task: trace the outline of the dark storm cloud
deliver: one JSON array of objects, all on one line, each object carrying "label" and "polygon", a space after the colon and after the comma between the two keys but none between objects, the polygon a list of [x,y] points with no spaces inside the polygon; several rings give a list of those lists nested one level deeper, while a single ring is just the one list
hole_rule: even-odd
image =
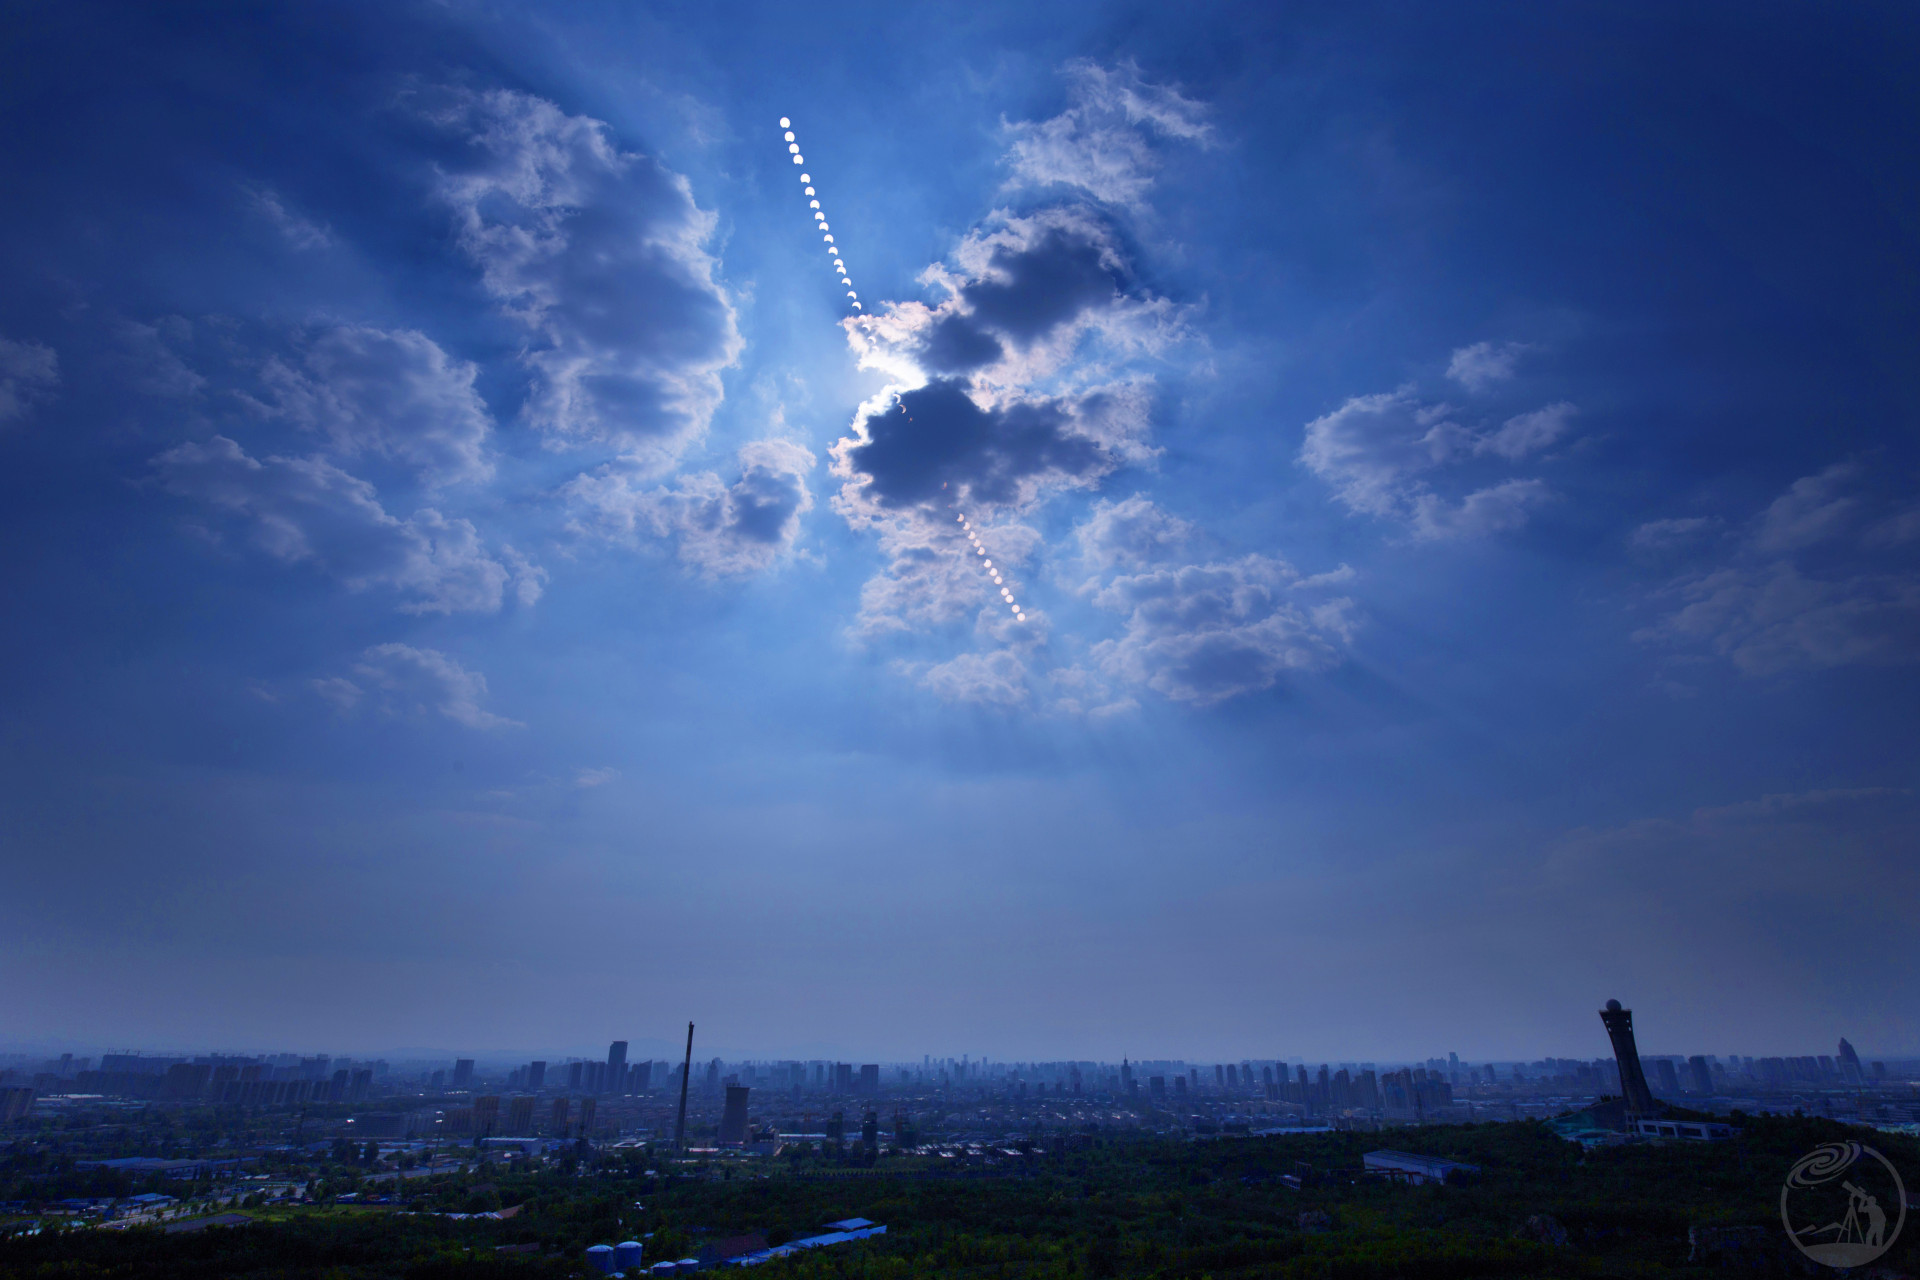
[{"label": "dark storm cloud", "polygon": [[904,393],[892,409],[866,418],[861,425],[864,439],[849,442],[841,454],[848,469],[868,479],[867,492],[882,505],[896,508],[931,502],[946,494],[949,500],[1006,504],[1020,502],[1024,488],[1042,476],[1068,480],[1096,477],[1113,469],[1118,461],[1096,440],[1078,432],[1074,416],[1062,402],[1043,400],[1016,402],[1004,408],[981,408],[968,394],[963,382],[938,378],[919,389]]},{"label": "dark storm cloud", "polygon": [[1086,229],[1055,226],[1030,245],[1021,248],[1001,247],[991,257],[988,277],[964,286],[960,296],[983,325],[1002,331],[1024,345],[1036,340],[1085,311],[1114,298],[1122,283],[1116,264],[1105,245],[1094,240]]},{"label": "dark storm cloud", "polygon": [[969,317],[951,314],[934,323],[928,330],[918,354],[920,363],[935,374],[961,374],[994,363],[1004,355],[1004,349],[998,340],[978,327]]},{"label": "dark storm cloud", "polygon": [[947,281],[954,293],[909,346],[918,365],[935,374],[963,375],[999,362],[1010,348],[1021,350],[1043,343],[1091,313],[1109,311],[1125,299],[1128,271],[1104,224],[1083,210],[1051,210],[1051,223],[1034,222],[977,242],[962,258],[967,277]]}]

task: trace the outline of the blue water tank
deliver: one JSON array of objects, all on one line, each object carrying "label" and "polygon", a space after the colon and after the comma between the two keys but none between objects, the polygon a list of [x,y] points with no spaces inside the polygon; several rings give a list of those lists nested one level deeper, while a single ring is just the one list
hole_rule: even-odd
[{"label": "blue water tank", "polygon": [[630,1240],[614,1246],[614,1267],[622,1271],[639,1267],[642,1260],[643,1245],[639,1242]]},{"label": "blue water tank", "polygon": [[615,1251],[612,1246],[602,1244],[588,1247],[586,1254],[588,1264],[600,1273],[611,1274],[615,1269]]}]

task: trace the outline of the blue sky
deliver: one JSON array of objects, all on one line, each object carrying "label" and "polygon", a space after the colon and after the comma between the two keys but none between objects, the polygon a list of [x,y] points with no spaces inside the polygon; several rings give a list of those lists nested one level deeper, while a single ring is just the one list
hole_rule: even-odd
[{"label": "blue sky", "polygon": [[452,5],[25,6],[4,56],[0,262],[1,654],[0,933],[10,1034],[42,1043],[571,1051],[622,1035],[663,1053],[688,1017],[715,1048],[778,1055],[1465,1057],[1604,1053],[1593,1011],[1611,995],[1634,1007],[1649,1052],[1915,1052],[1915,665],[1920,645],[1915,19],[1901,7],[1310,6]]}]

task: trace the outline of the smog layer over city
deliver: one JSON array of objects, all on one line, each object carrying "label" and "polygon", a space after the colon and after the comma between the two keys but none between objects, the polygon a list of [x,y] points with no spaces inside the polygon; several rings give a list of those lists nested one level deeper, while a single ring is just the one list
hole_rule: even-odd
[{"label": "smog layer over city", "polygon": [[0,1276],[649,1276],[745,1267],[789,1277],[1338,1277],[1920,1274],[1920,655],[1920,20],[1908,5],[843,4],[428,0],[152,4],[18,0],[0,17],[0,975]]}]

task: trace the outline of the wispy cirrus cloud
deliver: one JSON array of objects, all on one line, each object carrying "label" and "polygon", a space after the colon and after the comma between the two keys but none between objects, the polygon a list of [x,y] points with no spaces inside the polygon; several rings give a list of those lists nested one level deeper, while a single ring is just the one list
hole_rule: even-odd
[{"label": "wispy cirrus cloud", "polygon": [[438,717],[472,730],[491,730],[525,726],[485,709],[488,687],[484,674],[470,669],[440,650],[390,643],[369,647],[346,675],[311,681],[314,691],[346,715],[366,706],[376,706],[383,714],[409,718]]},{"label": "wispy cirrus cloud", "polygon": [[478,366],[449,356],[436,342],[417,330],[386,330],[360,325],[339,325],[310,336],[292,359],[268,356],[260,372],[264,398],[246,397],[264,415],[281,417],[304,430],[323,436],[337,456],[378,455],[410,466],[431,484],[491,479],[495,465],[487,452],[494,419],[475,388]]},{"label": "wispy cirrus cloud", "polygon": [[153,459],[154,476],[169,493],[197,500],[238,519],[249,540],[270,556],[285,563],[310,565],[354,591],[385,589],[402,596],[401,611],[411,613],[497,613],[509,595],[528,606],[541,595],[545,573],[509,547],[488,551],[473,523],[425,507],[404,521],[385,511],[372,486],[320,457],[251,456],[231,438],[217,435],[207,441],[178,444]]},{"label": "wispy cirrus cloud", "polygon": [[0,338],[0,426],[23,418],[37,405],[51,398],[60,381],[58,357],[53,349],[41,343]]},{"label": "wispy cirrus cloud", "polygon": [[1455,474],[1452,469],[1478,459],[1512,464],[1543,452],[1568,437],[1577,409],[1564,401],[1506,418],[1497,425],[1476,428],[1462,425],[1457,407],[1424,400],[1409,386],[1394,391],[1353,397],[1305,426],[1300,462],[1332,489],[1336,498],[1351,511],[1404,524],[1417,540],[1439,540],[1476,537],[1522,527],[1554,494],[1540,477],[1493,477],[1478,469],[1477,482],[1440,488],[1437,481]]},{"label": "wispy cirrus cloud", "polygon": [[1649,597],[1667,612],[1634,634],[1637,641],[1679,648],[1705,648],[1749,676],[1779,675],[1795,670],[1861,665],[1898,665],[1920,660],[1920,505],[1876,494],[1863,467],[1849,460],[1800,478],[1725,539],[1671,538],[1670,533],[1698,534],[1714,526],[1706,516],[1643,523],[1633,536],[1636,545],[1653,542],[1660,550],[1692,552],[1693,566],[1655,590]]},{"label": "wispy cirrus cloud", "polygon": [[1069,85],[1069,108],[1044,121],[1006,124],[1010,142],[1007,161],[1016,182],[1039,187],[1062,186],[1078,189],[1101,201],[1124,206],[1142,205],[1161,163],[1154,139],[1173,139],[1200,145],[1209,145],[1213,132],[1206,107],[1170,86],[1148,83],[1131,60],[1107,67],[1079,58],[1062,68]]}]

